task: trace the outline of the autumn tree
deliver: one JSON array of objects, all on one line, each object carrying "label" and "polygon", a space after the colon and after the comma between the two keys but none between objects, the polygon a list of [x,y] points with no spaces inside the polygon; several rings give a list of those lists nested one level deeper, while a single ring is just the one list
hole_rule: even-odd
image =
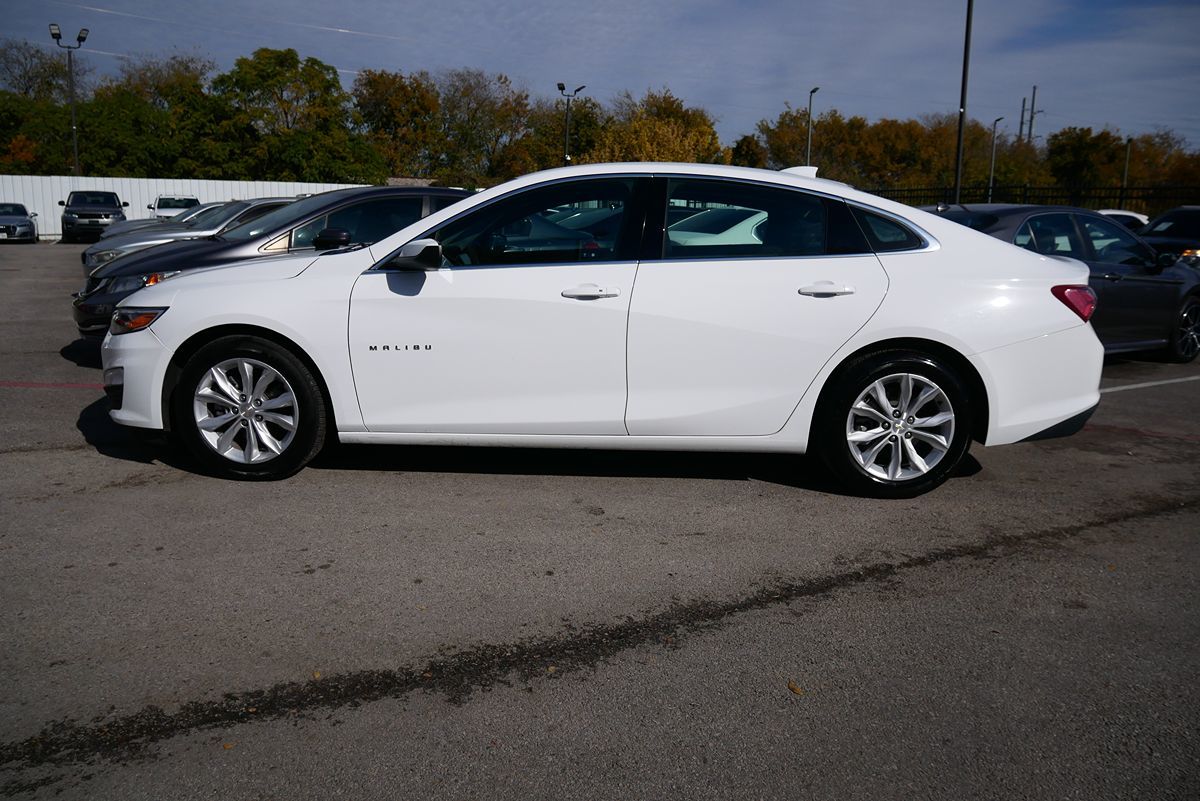
[{"label": "autumn tree", "polygon": [[[47,47],[25,40],[6,38],[0,40],[0,88],[29,99],[62,103],[69,102],[69,79],[66,58],[60,49]],[[89,77],[92,72],[92,67],[86,58],[76,54],[74,58],[74,76],[77,100],[86,98],[89,93]]]},{"label": "autumn tree", "polygon": [[440,92],[434,79],[427,72],[418,72],[407,75],[398,72],[367,70],[358,74],[354,82],[352,92],[360,123],[370,142],[378,151],[385,162],[389,175],[426,178],[432,176],[446,147],[445,134],[442,125]]},{"label": "autumn tree", "polygon": [[713,120],[705,110],[697,107],[688,107],[668,90],[659,92],[649,91],[639,100],[627,92],[617,98],[612,115],[598,132],[595,146],[580,159],[581,163],[633,161],[665,161],[699,163],[727,162],[728,154],[720,145]]}]

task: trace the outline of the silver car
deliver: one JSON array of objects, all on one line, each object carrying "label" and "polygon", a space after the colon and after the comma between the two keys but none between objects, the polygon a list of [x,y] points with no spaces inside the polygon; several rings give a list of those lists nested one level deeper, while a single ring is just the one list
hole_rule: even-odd
[{"label": "silver car", "polygon": [[168,242],[186,239],[200,239],[214,236],[248,222],[294,201],[292,197],[270,197],[231,202],[197,216],[189,222],[180,224],[166,223],[106,238],[87,248],[81,256],[85,275],[90,274],[93,270],[125,255]]},{"label": "silver car", "polygon": [[22,241],[28,243],[35,243],[38,237],[36,221],[37,212],[29,213],[24,205],[17,203],[5,203],[0,203],[0,240],[9,241]]},{"label": "silver car", "polygon": [[[164,220],[153,217],[133,220],[128,220],[110,225],[106,230],[102,231],[100,235],[102,239],[117,235],[148,228],[157,228],[165,224]],[[218,201],[195,206],[169,219],[169,224],[179,224],[188,223],[204,212],[226,205],[229,201]]]}]

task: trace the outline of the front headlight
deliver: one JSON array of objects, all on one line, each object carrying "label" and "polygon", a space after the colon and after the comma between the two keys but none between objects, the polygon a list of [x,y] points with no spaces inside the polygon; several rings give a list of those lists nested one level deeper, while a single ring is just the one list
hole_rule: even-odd
[{"label": "front headlight", "polygon": [[164,306],[160,308],[120,308],[115,311],[111,319],[109,331],[112,335],[119,335],[138,331],[147,328],[167,310]]},{"label": "front headlight", "polygon": [[179,271],[167,271],[135,276],[130,276],[113,279],[107,291],[114,294],[135,291],[144,287],[155,285],[179,273]]},{"label": "front headlight", "polygon": [[123,251],[115,250],[106,250],[98,252],[92,255],[89,260],[89,264],[101,265],[109,262],[123,254]]},{"label": "front headlight", "polygon": [[70,212],[64,212],[61,217],[72,219],[76,218],[77,214]]}]

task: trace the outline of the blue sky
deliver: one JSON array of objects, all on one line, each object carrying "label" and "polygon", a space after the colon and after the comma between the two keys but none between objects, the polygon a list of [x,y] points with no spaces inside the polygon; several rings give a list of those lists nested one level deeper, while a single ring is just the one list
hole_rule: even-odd
[{"label": "blue sky", "polygon": [[[785,107],[806,105],[809,88],[820,86],[813,109],[818,112],[832,107],[873,120],[957,112],[966,0],[843,0],[817,3],[800,0],[594,0],[589,3],[540,0],[441,0],[419,3],[378,0],[251,0],[94,0],[82,3],[53,0],[20,4],[5,0],[6,35],[51,44],[46,24],[59,22],[67,38],[82,26],[92,31],[85,48],[98,72],[115,72],[121,55],[196,52],[214,59],[222,70],[259,47],[292,48],[339,67],[348,86],[358,69],[437,70],[468,67],[504,73],[532,94],[553,95],[555,82],[588,86],[584,93],[606,101],[621,91],[668,87],[687,102],[708,108],[727,144]],[[1113,127],[1128,136],[1170,127],[1200,149],[1200,3],[1195,0],[977,0],[975,7],[968,113],[985,124],[1002,115],[1001,130],[1016,134],[1022,98],[1038,85],[1037,135],[1068,126]]]}]

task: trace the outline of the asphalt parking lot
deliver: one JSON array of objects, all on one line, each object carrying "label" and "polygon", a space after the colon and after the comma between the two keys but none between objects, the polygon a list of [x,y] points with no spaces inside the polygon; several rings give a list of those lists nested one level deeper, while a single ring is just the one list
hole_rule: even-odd
[{"label": "asphalt parking lot", "polygon": [[198,476],[171,448],[112,426],[99,385],[98,348],[76,341],[68,294],[82,283],[78,244],[0,247],[0,398],[6,411],[0,421],[0,795],[37,798],[815,798],[1112,798],[1195,799],[1200,791],[1200,366],[1115,358],[1105,367],[1103,404],[1086,429],[1072,438],[973,451],[966,470],[929,496],[909,501],[870,501],[837,494],[808,460],[760,456],[500,450],[340,447],[291,480],[263,485]]}]

